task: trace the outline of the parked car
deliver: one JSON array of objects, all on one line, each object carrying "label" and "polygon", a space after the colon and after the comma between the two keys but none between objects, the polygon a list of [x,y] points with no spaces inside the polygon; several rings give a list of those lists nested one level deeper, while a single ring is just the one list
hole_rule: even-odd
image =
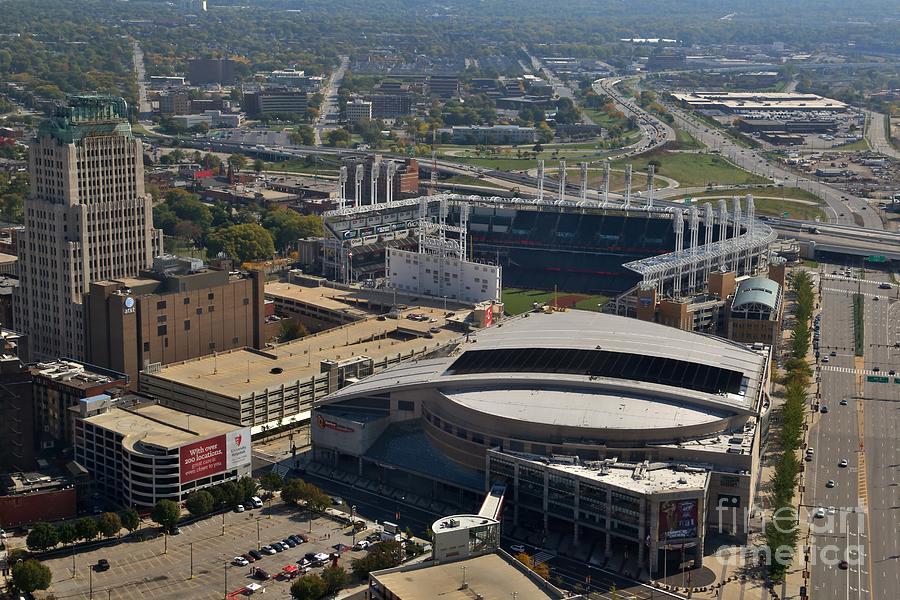
[{"label": "parked car", "polygon": [[826,512],[825,508],[821,507],[820,507],[818,508],[817,508],[814,514],[814,518],[823,518],[826,516]]},{"label": "parked car", "polygon": [[369,547],[372,543],[367,540],[359,540],[354,547],[355,550],[363,550]]},{"label": "parked car", "polygon": [[245,566],[249,565],[249,561],[242,556],[237,556],[233,558],[232,563],[236,566]]},{"label": "parked car", "polygon": [[289,548],[293,548],[297,546],[297,543],[289,538],[285,538],[282,542],[283,545],[287,545]]},{"label": "parked car", "polygon": [[260,551],[251,549],[247,554],[248,554],[256,560],[259,560],[263,558],[263,554]]},{"label": "parked car", "polygon": [[99,559],[94,567],[95,572],[100,572],[108,570],[110,567],[110,562],[106,559]]},{"label": "parked car", "polygon": [[251,574],[253,578],[265,581],[271,578],[268,572],[260,568],[254,568]]},{"label": "parked car", "polygon": [[268,545],[264,546],[259,550],[264,554],[271,555],[273,555],[277,553],[277,552],[272,546]]},{"label": "parked car", "polygon": [[242,555],[242,559],[243,557],[248,563],[252,563],[256,561],[256,559],[257,558],[253,557],[249,552]]},{"label": "parked car", "polygon": [[235,506],[235,512],[240,513],[241,513],[245,512],[245,508],[243,505],[239,504]]},{"label": "parked car", "polygon": [[273,543],[269,545],[274,549],[277,554],[277,552],[281,552],[286,548],[282,547],[282,546],[280,542],[273,542]]},{"label": "parked car", "polygon": [[514,544],[510,546],[510,551],[518,553],[522,553],[526,552],[524,545],[518,544]]},{"label": "parked car", "polygon": [[251,505],[255,508],[261,508],[263,505],[262,499],[257,496],[253,496],[250,500]]}]

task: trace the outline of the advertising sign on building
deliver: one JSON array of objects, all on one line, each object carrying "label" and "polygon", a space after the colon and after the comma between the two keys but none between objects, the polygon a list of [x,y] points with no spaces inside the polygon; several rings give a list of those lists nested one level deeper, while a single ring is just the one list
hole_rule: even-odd
[{"label": "advertising sign on building", "polygon": [[673,540],[695,538],[698,532],[698,499],[693,499],[664,501],[660,503],[659,518],[659,540]]},{"label": "advertising sign on building", "polygon": [[225,471],[249,465],[251,453],[250,428],[244,428],[239,430],[183,446],[179,450],[180,480],[182,484],[221,473]]}]

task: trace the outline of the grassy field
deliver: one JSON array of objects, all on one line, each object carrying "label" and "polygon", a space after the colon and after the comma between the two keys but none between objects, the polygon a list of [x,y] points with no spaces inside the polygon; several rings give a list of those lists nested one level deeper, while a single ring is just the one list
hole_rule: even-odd
[{"label": "grassy field", "polygon": [[870,147],[867,140],[864,138],[850,143],[834,146],[833,150],[851,151],[864,150],[868,150]]},{"label": "grassy field", "polygon": [[[729,199],[729,209],[732,209],[730,200],[731,196],[738,196],[742,198],[741,205],[746,210],[746,204],[742,197],[748,194],[753,194],[756,214],[769,216],[780,217],[786,212],[789,218],[807,220],[826,220],[826,215],[818,198],[804,190],[800,190],[796,188],[777,188],[757,187],[755,188],[744,188],[729,190],[717,190],[689,195],[696,204],[704,204],[710,202],[717,202],[719,198],[725,197]],[[801,200],[805,203],[791,202],[791,199]],[[817,204],[808,204],[804,202],[814,202]],[[785,195],[782,200],[782,189]],[[682,195],[679,199],[686,197]]]},{"label": "grassy field", "polygon": [[504,304],[505,312],[513,315],[522,313],[531,309],[534,302],[553,304],[555,295],[557,306],[600,312],[609,299],[602,295],[594,295],[577,293],[557,292],[537,290],[526,290],[514,288],[508,288],[503,290],[501,298]]},{"label": "grassy field", "polygon": [[[683,187],[701,187],[709,185],[731,185],[760,184],[771,183],[768,179],[760,177],[738,168],[718,155],[712,154],[675,153],[662,150],[643,155],[632,162],[635,171],[645,171],[650,160],[657,160],[661,165],[655,169],[657,173],[678,180]],[[628,161],[616,161],[614,165],[622,169]]]},{"label": "grassy field", "polygon": [[676,134],[675,149],[686,150],[702,149],[706,148],[706,145],[699,141],[686,131],[673,125],[673,128]]},{"label": "grassy field", "polygon": [[[593,165],[592,169],[588,171],[588,183],[589,191],[592,192],[603,189],[603,170],[597,165]],[[625,189],[625,173],[618,171],[611,171],[610,178],[610,191],[615,192],[623,192]],[[643,191],[647,190],[647,173],[633,172],[632,177],[632,192]],[[567,182],[576,185],[580,183],[580,168],[567,168]],[[666,182],[656,179],[654,186],[656,190],[667,186]],[[556,169],[550,175],[556,177]]]},{"label": "grassy field", "polygon": [[265,163],[264,170],[269,171],[282,171],[288,173],[313,174],[317,173],[320,175],[335,177],[339,174],[339,170],[332,164],[323,160],[319,162],[317,170],[315,163],[310,164],[304,159],[298,159],[271,163]]},{"label": "grassy field", "polygon": [[466,175],[455,175],[453,176],[439,181],[442,183],[446,183],[462,185],[472,185],[499,189],[503,189],[496,185],[478,178]]}]

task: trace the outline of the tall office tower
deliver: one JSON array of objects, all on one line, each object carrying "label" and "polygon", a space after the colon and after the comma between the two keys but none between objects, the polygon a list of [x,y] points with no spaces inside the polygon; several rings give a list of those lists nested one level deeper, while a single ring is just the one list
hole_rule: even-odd
[{"label": "tall office tower", "polygon": [[89,293],[90,282],[131,277],[151,266],[153,257],[162,249],[162,232],[153,228],[151,197],[145,193],[142,145],[132,134],[125,101],[117,97],[85,95],[70,97],[66,105],[57,107],[55,115],[41,124],[31,149],[29,161],[31,192],[25,207],[25,233],[19,240],[20,283],[14,303],[14,320],[19,331],[30,335],[32,359],[66,357],[81,360],[84,350],[82,295]]}]

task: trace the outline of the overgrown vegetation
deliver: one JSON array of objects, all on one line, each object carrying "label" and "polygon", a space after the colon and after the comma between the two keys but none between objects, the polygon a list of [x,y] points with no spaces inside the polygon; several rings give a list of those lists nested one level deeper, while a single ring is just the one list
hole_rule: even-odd
[{"label": "overgrown vegetation", "polygon": [[864,356],[864,296],[860,294],[854,294],[853,299],[853,313],[854,335],[854,348],[856,356]]},{"label": "overgrown vegetation", "polygon": [[772,479],[772,520],[765,529],[766,544],[768,548],[770,579],[777,582],[783,580],[797,541],[798,531],[796,525],[797,514],[794,505],[794,495],[800,471],[800,461],[796,451],[801,447],[804,415],[811,372],[807,359],[810,346],[810,325],[814,304],[814,297],[811,277],[807,271],[794,273],[789,285],[795,297],[795,320],[790,339],[790,357],[786,364],[787,373],[784,379],[784,402],[780,410],[779,429],[777,439],[779,455],[775,461],[775,467]]}]

